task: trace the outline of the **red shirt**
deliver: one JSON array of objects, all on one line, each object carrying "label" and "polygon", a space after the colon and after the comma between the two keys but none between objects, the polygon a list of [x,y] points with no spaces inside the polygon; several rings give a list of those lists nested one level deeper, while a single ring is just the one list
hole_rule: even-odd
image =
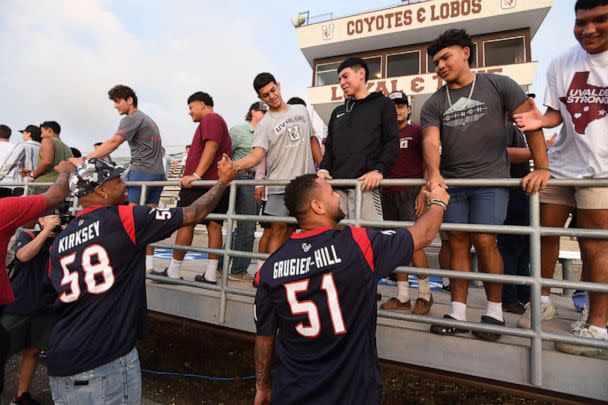
[{"label": "red shirt", "polygon": [[[399,141],[400,147],[398,156],[393,166],[384,177],[388,179],[407,178],[423,178],[424,166],[422,146],[422,133],[420,125],[409,125],[399,130]],[[384,190],[403,190],[405,187],[385,187]]]},{"label": "red shirt", "polygon": [[226,122],[219,114],[213,113],[209,113],[201,120],[193,138],[184,169],[183,175],[192,175],[197,168],[205,146],[205,141],[210,140],[217,143],[219,147],[211,164],[205,173],[201,175],[201,179],[206,180],[214,180],[218,179],[217,163],[221,160],[223,153],[227,154],[228,156],[232,157],[232,147],[231,140]]},{"label": "red shirt", "polygon": [[18,227],[30,221],[39,217],[46,209],[46,201],[43,195],[35,195],[24,197],[14,197],[4,198],[0,200],[0,217],[2,220],[0,224],[0,306],[5,305],[15,300],[8,277],[6,266],[7,247],[10,239]]}]

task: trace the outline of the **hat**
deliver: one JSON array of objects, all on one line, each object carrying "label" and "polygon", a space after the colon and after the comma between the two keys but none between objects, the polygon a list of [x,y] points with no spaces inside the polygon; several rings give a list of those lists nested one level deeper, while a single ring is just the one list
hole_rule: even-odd
[{"label": "hat", "polygon": [[254,110],[258,111],[262,111],[266,112],[268,110],[268,106],[263,102],[259,101],[258,102],[254,102],[250,107],[249,111]]},{"label": "hat", "polygon": [[72,194],[78,197],[83,197],[93,192],[95,188],[103,184],[108,180],[119,177],[127,170],[122,166],[114,166],[98,158],[91,158],[80,165],[70,174],[69,181],[69,187]]},{"label": "hat", "polygon": [[61,215],[61,211],[57,208],[55,208],[46,211],[39,215],[41,216],[38,217],[44,217],[52,215]]},{"label": "hat", "polygon": [[406,94],[402,91],[392,91],[388,96],[394,103],[399,104],[404,104],[409,105],[409,102]]},{"label": "hat", "polygon": [[40,134],[40,132],[41,132],[39,127],[34,125],[27,125],[27,126],[24,130],[20,130],[18,131],[22,133],[24,132],[28,132],[36,134]]}]

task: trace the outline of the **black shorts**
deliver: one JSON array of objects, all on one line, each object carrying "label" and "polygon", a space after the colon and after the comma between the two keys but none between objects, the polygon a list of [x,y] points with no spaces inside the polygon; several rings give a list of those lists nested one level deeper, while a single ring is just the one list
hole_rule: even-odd
[{"label": "black shorts", "polygon": [[[265,216],[269,216],[271,215],[267,214],[264,212],[266,204],[266,201],[262,201],[260,207],[259,215]],[[261,228],[266,229],[271,228],[271,223],[269,222],[264,222],[260,221],[259,223]]]},{"label": "black shorts", "polygon": [[27,315],[21,315],[4,313],[0,317],[0,321],[5,329],[9,336],[9,356],[20,351],[25,348],[31,347],[46,348],[48,344],[48,340],[52,330],[57,320],[57,316],[51,312],[39,312],[39,313]]},{"label": "black shorts", "polygon": [[[192,188],[188,189],[182,189],[179,194],[179,199],[177,205],[179,207],[186,207],[192,204],[196,200],[207,192],[210,189],[204,188]],[[217,214],[226,214],[228,210],[229,200],[229,189],[226,189],[223,194],[220,200],[216,206],[212,213]],[[204,219],[200,224],[208,224],[209,222],[213,222],[222,225],[224,221],[220,219],[216,219],[210,220]]]}]

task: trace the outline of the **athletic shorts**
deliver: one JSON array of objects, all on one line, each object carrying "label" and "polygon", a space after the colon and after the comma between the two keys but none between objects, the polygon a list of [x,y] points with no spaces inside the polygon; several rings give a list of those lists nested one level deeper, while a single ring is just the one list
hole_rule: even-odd
[{"label": "athletic shorts", "polygon": [[284,202],[284,194],[267,194],[267,200],[264,211],[264,214],[274,216],[281,216],[286,217],[290,216]]},{"label": "athletic shorts", "polygon": [[[165,181],[166,179],[165,174],[161,174],[147,173],[131,169],[130,169],[127,175],[126,181]],[[146,198],[145,204],[157,204],[159,203],[163,188],[161,185],[156,187],[147,187]],[[127,190],[129,203],[140,203],[141,190],[142,186],[130,186]]]},{"label": "athletic shorts", "polygon": [[444,218],[444,223],[484,224],[489,225],[502,225],[506,217],[509,194],[508,189],[504,188],[488,187],[466,187],[452,186],[447,189],[450,196],[450,200]]},{"label": "athletic shorts", "polygon": [[[261,203],[259,213],[259,215],[264,216],[269,216],[271,215],[267,214],[264,212],[266,204],[266,201],[262,200]],[[270,222],[266,222],[260,221],[259,223],[261,228],[266,229],[271,227],[271,223]]]},{"label": "athletic shorts", "polygon": [[[189,189],[181,189],[177,205],[179,207],[186,207],[192,204],[196,200],[210,190],[206,188],[191,188]],[[226,189],[223,194],[220,200],[212,212],[214,214],[226,214],[228,210],[229,200],[229,189]],[[218,224],[221,226],[223,224],[223,220],[219,219],[215,219],[209,220],[205,219],[200,223],[207,225],[210,221]]]},{"label": "athletic shorts", "polygon": [[4,313],[0,315],[0,321],[5,329],[9,336],[9,356],[26,348],[31,347],[46,348],[48,344],[48,340],[58,317],[53,312],[40,312],[35,314],[21,315]]},{"label": "athletic shorts", "polygon": [[382,208],[384,220],[393,221],[408,221],[415,222],[417,218],[415,210],[415,203],[420,189],[417,187],[410,187],[406,189],[398,191],[382,191]]},{"label": "athletic shorts", "polygon": [[557,186],[552,186],[549,184],[544,190],[540,192],[540,202],[543,203],[569,206],[569,207],[581,209],[608,209],[608,188],[598,187],[579,187]]},{"label": "athletic shorts", "polygon": [[[370,191],[362,192],[361,211],[361,218],[359,219],[373,221],[371,220],[379,221],[383,220],[381,196],[378,188]],[[347,219],[355,219],[356,205],[356,191],[352,189],[335,190],[340,196],[340,206]]]}]

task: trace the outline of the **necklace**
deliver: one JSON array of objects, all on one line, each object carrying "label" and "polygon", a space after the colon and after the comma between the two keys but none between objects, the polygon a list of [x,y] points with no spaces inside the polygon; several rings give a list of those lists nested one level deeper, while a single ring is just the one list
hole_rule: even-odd
[{"label": "necklace", "polygon": [[[470,101],[475,87],[476,79],[476,75],[474,75],[474,79],[472,83],[471,89],[467,99],[464,107],[463,110],[466,110]],[[446,93],[449,105],[451,108],[453,105],[450,96],[448,85],[446,84],[445,89],[446,87]]]},{"label": "necklace", "polygon": [[346,100],[346,104],[345,107],[346,113],[350,113],[356,104],[356,103],[357,102],[353,101],[352,105],[349,110],[349,103],[351,100],[350,98]]}]

